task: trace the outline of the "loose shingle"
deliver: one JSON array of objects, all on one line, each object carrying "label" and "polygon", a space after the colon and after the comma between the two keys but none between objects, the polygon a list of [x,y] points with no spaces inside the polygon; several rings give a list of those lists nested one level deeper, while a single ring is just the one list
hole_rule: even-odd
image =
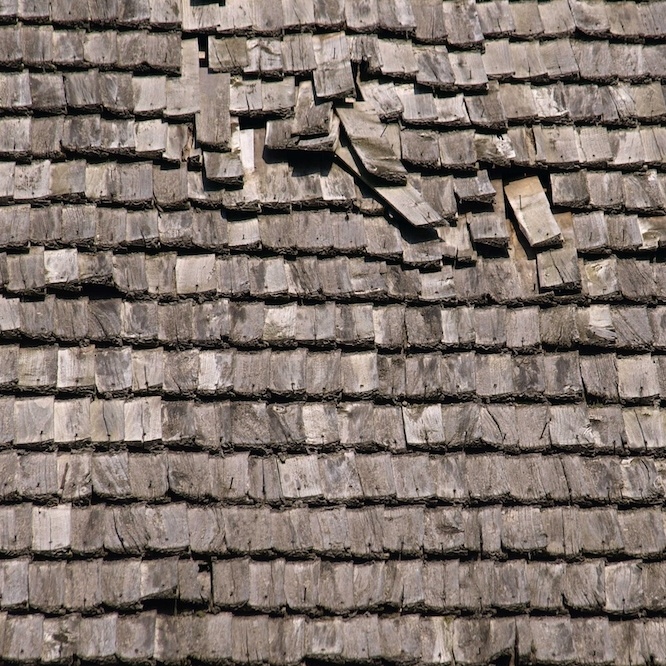
[{"label": "loose shingle", "polygon": [[455,178],[454,183],[454,190],[459,201],[465,203],[471,202],[480,203],[492,203],[495,198],[496,192],[489,179],[487,171],[483,170],[477,172],[476,176]]},{"label": "loose shingle", "polygon": [[385,128],[381,123],[378,118],[365,103],[356,103],[353,109],[338,109],[338,114],[355,151],[370,174],[384,180],[402,184],[406,182],[406,172],[384,135]]},{"label": "loose shingle", "polygon": [[523,180],[515,181],[505,186],[505,192],[520,227],[532,247],[540,247],[557,244],[561,241],[561,232],[552,214],[542,186],[536,176]]},{"label": "loose shingle", "polygon": [[[317,35],[313,37],[313,44],[315,59],[317,66],[314,73],[314,84],[318,97],[325,99],[343,97],[350,94],[354,88],[349,57],[349,50],[344,33],[334,33],[326,35]],[[349,15],[346,20],[350,21]]]}]

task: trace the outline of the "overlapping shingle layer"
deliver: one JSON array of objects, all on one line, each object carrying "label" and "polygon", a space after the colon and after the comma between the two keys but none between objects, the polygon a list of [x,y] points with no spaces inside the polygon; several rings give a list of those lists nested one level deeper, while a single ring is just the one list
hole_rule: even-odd
[{"label": "overlapping shingle layer", "polygon": [[0,12],[0,661],[35,663],[207,663],[292,665],[308,663],[531,664],[666,664],[666,410],[666,175],[666,100],[666,2],[406,0],[182,0],[5,0]]}]

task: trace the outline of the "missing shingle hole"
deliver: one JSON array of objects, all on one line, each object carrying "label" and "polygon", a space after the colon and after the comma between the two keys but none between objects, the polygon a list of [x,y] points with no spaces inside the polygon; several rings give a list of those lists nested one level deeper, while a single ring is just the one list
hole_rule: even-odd
[{"label": "missing shingle hole", "polygon": [[492,662],[493,666],[516,666],[517,662],[513,658],[512,656],[508,655],[503,655],[498,658]]},{"label": "missing shingle hole", "polygon": [[207,68],[209,63],[208,42],[207,36],[203,35],[199,35],[198,38],[199,62],[199,66],[203,68]]}]

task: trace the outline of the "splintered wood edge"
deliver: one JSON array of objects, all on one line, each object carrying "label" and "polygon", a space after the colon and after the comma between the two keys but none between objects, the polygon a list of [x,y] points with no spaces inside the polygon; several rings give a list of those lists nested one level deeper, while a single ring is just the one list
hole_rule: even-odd
[{"label": "splintered wood edge", "polygon": [[[414,188],[408,185],[389,187],[383,187],[379,186],[361,170],[350,150],[345,146],[339,145],[335,152],[336,161],[348,172],[369,187],[375,195],[393,211],[413,226],[419,228],[427,228],[436,226],[442,223],[443,219],[423,198],[421,194]],[[412,201],[412,209],[406,209],[392,196],[392,192],[399,193]]]}]

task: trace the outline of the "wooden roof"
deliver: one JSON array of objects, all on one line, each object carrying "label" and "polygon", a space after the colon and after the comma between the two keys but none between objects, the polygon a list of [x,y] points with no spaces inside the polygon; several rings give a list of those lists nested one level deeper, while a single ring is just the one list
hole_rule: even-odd
[{"label": "wooden roof", "polygon": [[666,127],[666,1],[590,0],[131,0],[0,1],[0,662],[34,664],[427,664],[651,665],[666,663],[666,463]]}]

